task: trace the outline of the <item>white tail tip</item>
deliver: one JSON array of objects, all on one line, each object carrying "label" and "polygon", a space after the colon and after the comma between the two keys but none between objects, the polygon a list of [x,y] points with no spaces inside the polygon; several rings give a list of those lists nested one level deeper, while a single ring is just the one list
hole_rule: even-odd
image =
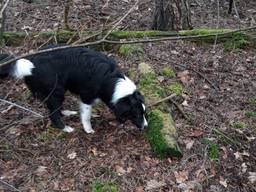
[{"label": "white tail tip", "polygon": [[30,61],[26,59],[19,59],[18,61],[17,59],[13,72],[13,74],[12,74],[15,78],[22,79],[23,77],[32,75],[32,69],[35,68],[33,63]]}]

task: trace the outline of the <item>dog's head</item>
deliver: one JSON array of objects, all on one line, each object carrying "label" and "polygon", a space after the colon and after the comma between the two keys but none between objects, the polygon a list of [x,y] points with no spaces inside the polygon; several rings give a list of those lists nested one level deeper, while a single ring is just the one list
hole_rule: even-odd
[{"label": "dog's head", "polygon": [[117,118],[120,122],[124,122],[128,120],[129,120],[140,129],[144,129],[148,125],[144,114],[145,114],[145,110],[144,99],[142,95],[137,91],[133,92],[135,93],[126,96],[118,100],[114,107],[114,112]]}]

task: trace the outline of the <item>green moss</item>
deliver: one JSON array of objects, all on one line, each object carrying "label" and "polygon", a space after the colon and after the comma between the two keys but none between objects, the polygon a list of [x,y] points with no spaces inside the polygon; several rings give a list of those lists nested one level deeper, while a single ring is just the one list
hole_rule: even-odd
[{"label": "green moss", "polygon": [[203,35],[207,35],[219,33],[229,32],[233,30],[227,29],[214,29],[202,28],[198,28],[200,29],[195,29],[189,30],[179,31],[179,34],[183,36],[190,36]]},{"label": "green moss", "polygon": [[132,68],[131,67],[128,71],[128,77],[134,81],[135,81],[137,76],[137,72],[136,69]]},{"label": "green moss", "polygon": [[150,100],[150,102],[154,102],[160,98],[164,96],[165,92],[165,90],[159,85],[157,81],[156,76],[154,73],[146,73],[141,75],[138,87],[141,92],[146,96],[146,102],[147,104],[149,98]]},{"label": "green moss", "polygon": [[140,45],[136,44],[123,44],[125,45],[121,45],[119,49],[119,54],[122,56],[129,57],[127,56],[132,56],[134,54],[142,54],[144,52],[142,47]]},{"label": "green moss", "polygon": [[176,135],[176,131],[174,123],[170,115],[164,113],[157,109],[152,111],[148,114],[148,120],[149,124],[148,127],[145,132],[145,136],[149,142],[155,155],[160,158],[164,158],[170,156],[174,156],[178,157],[182,156],[182,154],[177,144],[175,139]]},{"label": "green moss", "polygon": [[243,122],[236,122],[238,123],[234,123],[233,126],[234,128],[239,129],[245,129],[246,128],[246,124]]},{"label": "green moss", "polygon": [[219,148],[217,144],[210,140],[210,139],[206,137],[205,139],[204,137],[202,143],[206,145],[207,146],[207,150],[208,158],[213,161],[219,160]]},{"label": "green moss", "polygon": [[39,135],[39,139],[43,141],[43,142],[47,142],[47,141],[51,140],[52,136],[51,137],[51,132],[53,128],[49,128],[44,131]]},{"label": "green moss", "polygon": [[163,68],[162,73],[165,77],[174,78],[175,76],[175,74],[172,68],[168,67],[164,67],[166,68]]},{"label": "green moss", "polygon": [[177,95],[183,95],[181,94],[185,91],[184,90],[183,86],[179,83],[176,82],[176,83],[171,84],[166,87],[166,90],[172,94],[175,93]]},{"label": "green moss", "polygon": [[245,111],[244,113],[247,118],[249,118],[256,117],[256,112],[250,111]]},{"label": "green moss", "polygon": [[111,182],[104,183],[100,182],[96,181],[98,182],[94,182],[91,186],[92,190],[92,192],[117,192],[118,190],[117,186]]},{"label": "green moss", "polygon": [[111,37],[119,39],[138,38],[149,37],[155,36],[159,36],[170,35],[170,32],[165,32],[150,30],[148,31],[115,31],[110,34],[111,36]]},{"label": "green moss", "polygon": [[232,38],[225,42],[224,45],[225,50],[228,51],[240,49],[244,48],[245,46],[249,44],[248,37],[242,33],[234,33],[233,35],[232,33]]},{"label": "green moss", "polygon": [[253,105],[256,105],[256,98],[251,98],[250,100],[249,98],[249,103]]}]

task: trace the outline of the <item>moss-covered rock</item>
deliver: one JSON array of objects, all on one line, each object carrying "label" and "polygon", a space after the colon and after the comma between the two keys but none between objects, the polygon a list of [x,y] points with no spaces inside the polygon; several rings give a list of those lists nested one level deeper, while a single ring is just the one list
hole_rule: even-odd
[{"label": "moss-covered rock", "polygon": [[173,83],[169,85],[166,86],[166,92],[167,90],[168,94],[172,94],[175,93],[177,95],[182,95],[183,91],[184,93],[184,89],[182,85],[183,84],[181,84],[177,82]]},{"label": "moss-covered rock", "polygon": [[157,157],[162,158],[173,156],[178,157],[182,156],[182,153],[176,141],[177,135],[175,124],[171,116],[167,113],[165,113],[157,109],[156,110],[152,110],[148,115],[148,119],[149,123],[148,129],[145,131],[145,135],[151,146],[153,151],[156,155]]}]

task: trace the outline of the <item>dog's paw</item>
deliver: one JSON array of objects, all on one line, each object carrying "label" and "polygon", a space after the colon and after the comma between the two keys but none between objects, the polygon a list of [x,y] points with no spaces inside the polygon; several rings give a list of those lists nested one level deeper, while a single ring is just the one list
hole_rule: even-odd
[{"label": "dog's paw", "polygon": [[92,129],[91,124],[90,122],[84,122],[83,124],[83,128],[86,133],[93,134],[95,131]]},{"label": "dog's paw", "polygon": [[88,130],[85,130],[86,133],[91,134],[95,133],[96,132],[92,129]]},{"label": "dog's paw", "polygon": [[76,115],[79,113],[76,111],[64,110],[60,112],[63,114],[61,115],[68,116]]},{"label": "dog's paw", "polygon": [[69,126],[65,126],[63,130],[65,132],[70,133],[74,131],[74,128],[73,128]]}]

